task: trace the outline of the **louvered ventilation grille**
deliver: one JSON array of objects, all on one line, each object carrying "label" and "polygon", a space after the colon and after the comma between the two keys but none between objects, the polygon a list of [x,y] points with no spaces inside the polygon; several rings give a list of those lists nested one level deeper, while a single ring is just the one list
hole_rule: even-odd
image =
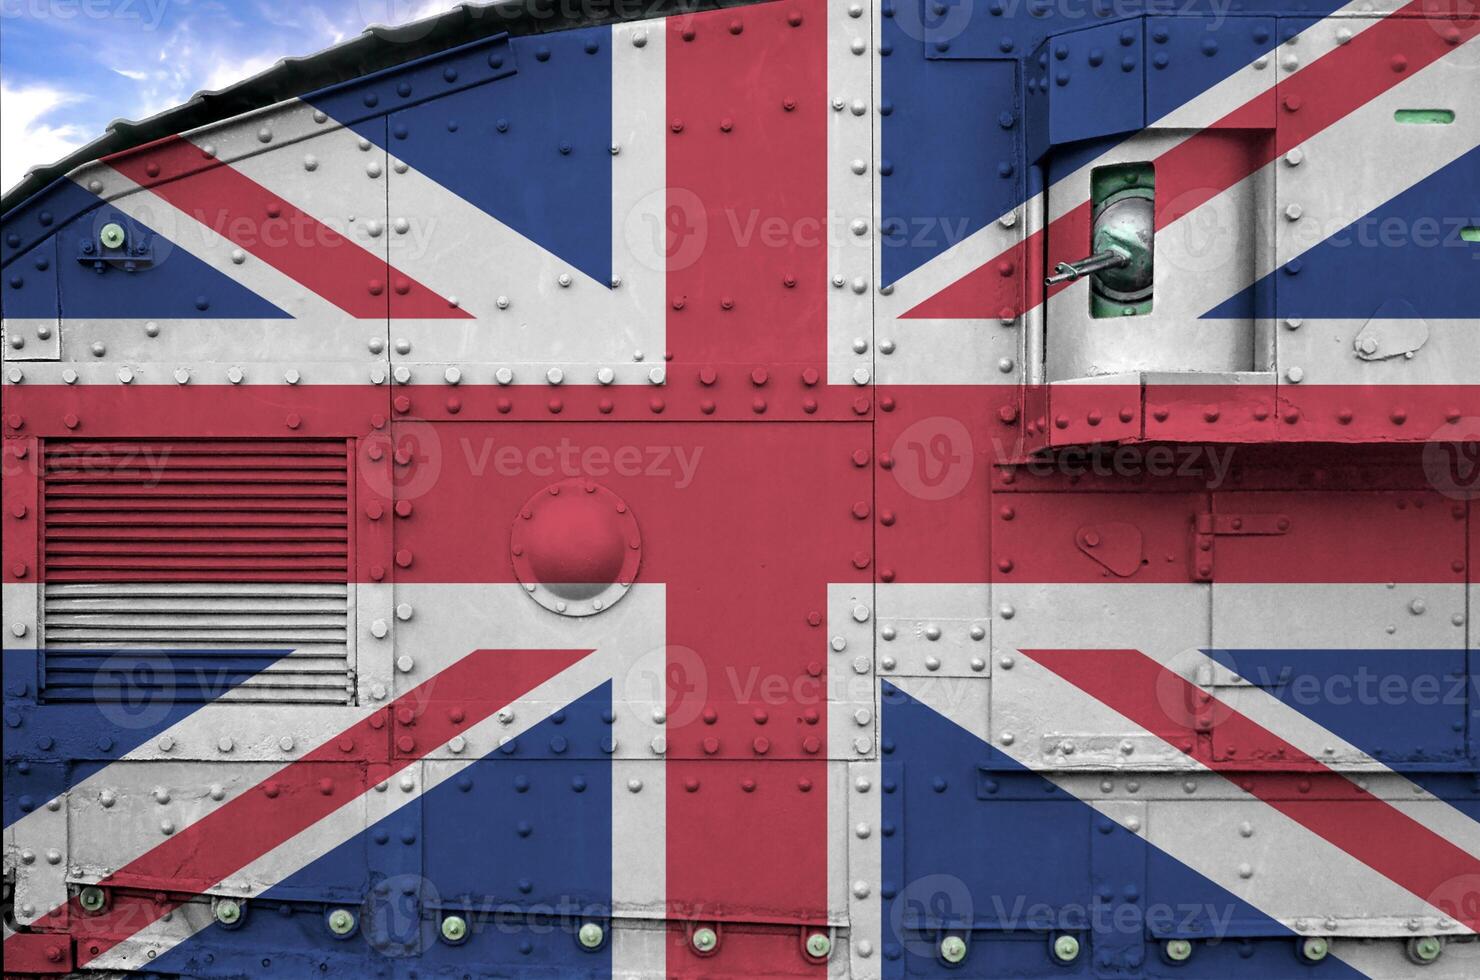
[{"label": "louvered ventilation grille", "polygon": [[68,442],[45,445],[43,635],[45,647],[43,696],[50,701],[106,701],[166,697],[173,702],[215,700],[346,704],[352,697],[349,491],[346,443],[338,440],[292,441]]},{"label": "louvered ventilation grille", "polygon": [[345,442],[327,440],[266,441],[54,442],[45,446],[45,577],[48,582],[144,581],[225,582],[347,582],[349,561],[348,466]]}]

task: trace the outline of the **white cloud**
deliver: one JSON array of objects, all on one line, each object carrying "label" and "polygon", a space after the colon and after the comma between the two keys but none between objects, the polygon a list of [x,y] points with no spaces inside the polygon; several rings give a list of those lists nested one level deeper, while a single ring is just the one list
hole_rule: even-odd
[{"label": "white cloud", "polygon": [[143,81],[148,77],[147,73],[141,71],[114,67],[112,70],[116,73],[124,77],[134,81]]},{"label": "white cloud", "polygon": [[46,122],[45,118],[58,109],[80,100],[81,95],[45,85],[13,86],[0,81],[0,187],[11,188],[20,181],[30,167],[53,163],[87,141],[89,134],[75,124]]},{"label": "white cloud", "polygon": [[279,59],[272,57],[250,56],[236,61],[217,62],[201,87],[207,91],[223,89],[252,76],[272,66]]}]

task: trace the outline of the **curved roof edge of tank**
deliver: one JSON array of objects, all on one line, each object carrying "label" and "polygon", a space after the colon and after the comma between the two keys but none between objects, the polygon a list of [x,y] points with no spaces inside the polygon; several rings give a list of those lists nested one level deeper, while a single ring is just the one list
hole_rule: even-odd
[{"label": "curved roof edge of tank", "polygon": [[392,68],[447,49],[501,33],[524,36],[577,27],[592,26],[753,4],[767,0],[496,0],[490,3],[463,3],[443,13],[393,28],[373,25],[353,38],[309,56],[284,58],[262,72],[220,90],[199,92],[185,103],[142,120],[119,119],[109,124],[104,134],[52,164],[32,168],[18,184],[0,198],[0,214],[8,214],[74,169],[97,159],[166,137],[198,128],[377,71]]}]

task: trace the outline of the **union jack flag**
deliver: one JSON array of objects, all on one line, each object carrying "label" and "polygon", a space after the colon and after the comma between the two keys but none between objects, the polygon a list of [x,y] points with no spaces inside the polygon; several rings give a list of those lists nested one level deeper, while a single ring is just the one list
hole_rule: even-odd
[{"label": "union jack flag", "polygon": [[[957,0],[786,1],[478,40],[91,162],[5,215],[4,517],[7,972],[142,971],[161,975],[1010,976],[1474,975],[1480,922],[1474,554],[1476,360],[1480,19],[1454,3],[1189,5],[1179,10]],[[1104,176],[1144,167],[1156,245],[1148,305],[1100,315],[1089,275],[1046,286],[1051,269],[1090,254]]]}]

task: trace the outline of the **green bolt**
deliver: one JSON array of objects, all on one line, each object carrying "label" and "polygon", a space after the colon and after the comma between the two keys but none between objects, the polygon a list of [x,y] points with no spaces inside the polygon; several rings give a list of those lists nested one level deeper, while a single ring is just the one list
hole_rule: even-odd
[{"label": "green bolt", "polygon": [[1413,962],[1422,965],[1427,965],[1436,961],[1440,956],[1443,950],[1442,940],[1434,936],[1422,936],[1408,940],[1407,949],[1409,957]]},{"label": "green bolt", "polygon": [[810,934],[806,940],[805,947],[809,956],[818,959],[825,959],[831,954],[832,942],[828,935],[820,932]]},{"label": "green bolt", "polygon": [[718,939],[716,932],[710,927],[701,927],[694,931],[691,941],[693,946],[698,952],[707,953],[715,949]]},{"label": "green bolt", "polygon": [[1184,962],[1191,957],[1193,948],[1191,942],[1185,939],[1170,939],[1165,944],[1165,954],[1168,959],[1174,962]]},{"label": "green bolt", "polygon": [[1330,950],[1328,939],[1321,937],[1308,937],[1302,940],[1301,951],[1303,956],[1307,961],[1318,962],[1326,958]]},{"label": "green bolt", "polygon": [[242,911],[240,904],[234,899],[224,898],[217,901],[214,908],[214,916],[221,925],[233,925],[241,919]]},{"label": "green bolt", "polygon": [[338,936],[345,936],[352,932],[355,927],[355,917],[350,911],[341,908],[333,910],[328,917],[328,925],[331,931]]},{"label": "green bolt", "polygon": [[466,921],[461,916],[449,915],[442,920],[440,929],[442,937],[447,941],[451,943],[459,942],[466,937],[468,929]]},{"label": "green bolt", "polygon": [[102,888],[94,886],[88,886],[81,889],[79,896],[79,903],[84,911],[91,913],[96,913],[102,910],[106,904],[106,895]]},{"label": "green bolt", "polygon": [[120,247],[124,244],[126,236],[124,228],[116,222],[110,222],[101,229],[99,237],[100,241],[106,248],[115,249]]},{"label": "green bolt", "polygon": [[595,949],[600,947],[604,939],[604,929],[598,924],[591,921],[582,925],[578,932],[578,940],[583,947],[589,949]]},{"label": "green bolt", "polygon": [[940,943],[940,956],[946,963],[957,964],[965,959],[967,952],[967,944],[961,936],[946,936]]},{"label": "green bolt", "polygon": [[1053,946],[1053,952],[1056,959],[1064,963],[1072,962],[1079,956],[1081,948],[1080,942],[1074,935],[1061,935],[1055,939]]}]

